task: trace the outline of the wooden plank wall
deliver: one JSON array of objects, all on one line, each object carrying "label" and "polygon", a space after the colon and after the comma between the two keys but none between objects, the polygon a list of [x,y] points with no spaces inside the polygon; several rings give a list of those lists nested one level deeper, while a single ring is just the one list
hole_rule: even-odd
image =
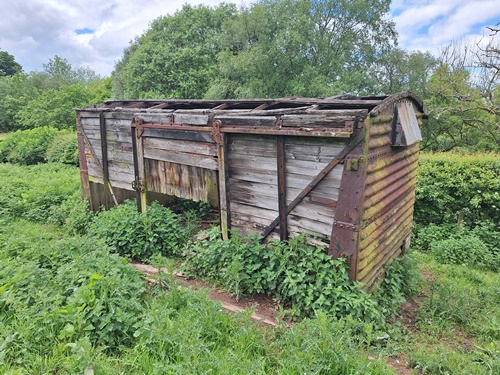
[{"label": "wooden plank wall", "polygon": [[[209,201],[215,206],[218,205],[217,182],[217,162],[216,158],[217,152],[211,136],[207,133],[196,133],[183,131],[159,130],[147,129],[144,133],[143,138],[148,190],[154,192],[176,196],[187,199]],[[108,149],[108,168],[111,187],[133,191],[132,184],[135,178],[134,173],[133,150],[131,138],[131,124],[133,113],[116,112],[112,113],[106,112],[105,117],[107,145]],[[88,166],[90,182],[103,184],[102,155],[99,112],[81,112],[81,119],[82,127],[85,134],[85,150]]]},{"label": "wooden plank wall", "polygon": [[[276,136],[259,136],[234,134],[230,136],[228,149],[229,171],[229,190],[231,205],[231,227],[240,227],[243,234],[252,231],[262,232],[278,215],[277,153]],[[343,149],[345,142],[331,139],[296,137],[285,137],[286,190],[286,199],[289,204],[325,166],[332,159]],[[292,236],[305,232],[326,239],[330,238],[343,165],[339,165],[330,172],[290,214],[288,220],[288,230]]]},{"label": "wooden plank wall", "polygon": [[[195,201],[209,201],[214,207],[218,207],[217,172],[217,151],[215,143],[209,138],[199,139],[200,132],[185,132],[181,133],[156,131],[156,133],[144,133],[143,140],[144,153],[146,168],[146,182],[148,191],[157,192]],[[190,139],[176,139],[179,134],[184,138],[189,138],[190,133],[194,136]],[[212,141],[207,143],[207,139]]]},{"label": "wooden plank wall", "polygon": [[272,136],[231,135],[228,144],[228,155],[229,193],[231,216],[231,228],[240,228],[240,233],[245,234],[252,232],[262,232],[278,215],[277,166],[277,157],[276,138]]},{"label": "wooden plank wall", "polygon": [[[132,114],[122,113],[105,113],[106,131],[108,150],[108,167],[110,184],[114,187],[132,191],[132,183],[134,180],[134,170],[133,155],[131,137],[131,124]],[[99,113],[93,112],[81,112],[81,119],[82,127],[87,139],[85,142],[85,151],[88,163],[89,179],[93,182],[103,183],[103,175],[102,170],[98,165],[102,166],[102,155],[100,131]]]},{"label": "wooden plank wall", "polygon": [[[303,232],[312,234],[329,241],[331,235],[336,205],[338,199],[340,183],[342,176],[343,165],[338,165],[324,177],[324,179],[290,212],[288,220],[288,228],[291,235],[297,235]],[[317,138],[305,138],[287,137],[285,148],[286,153],[287,191],[287,203],[291,202],[321,171],[334,157],[340,153],[345,146],[345,141],[328,138],[323,139]]]}]

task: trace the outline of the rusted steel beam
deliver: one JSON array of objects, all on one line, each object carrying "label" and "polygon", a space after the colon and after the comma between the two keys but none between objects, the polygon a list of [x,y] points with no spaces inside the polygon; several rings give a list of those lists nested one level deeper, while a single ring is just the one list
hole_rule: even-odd
[{"label": "rusted steel beam", "polygon": [[285,136],[276,136],[277,144],[277,166],[278,188],[279,221],[280,240],[284,241],[288,239],[288,226],[287,222],[286,201],[286,181],[285,140]]},{"label": "rusted steel beam", "polygon": [[[101,112],[99,115],[100,133],[101,152],[101,156],[103,175],[103,182],[106,187],[109,183],[108,156],[107,149],[106,120],[105,122],[104,113]],[[108,210],[110,207],[109,197],[109,193],[104,188],[105,205]]]},{"label": "rusted steel beam", "polygon": [[149,123],[145,122],[140,118],[136,118],[132,123],[132,127],[138,128],[137,136],[141,136],[144,129],[161,129],[178,130],[210,132],[213,130],[211,126],[195,126],[187,124],[177,123],[159,122],[155,122]]},{"label": "rusted steel beam", "polygon": [[[357,136],[353,138],[343,150],[323,168],[317,176],[306,186],[288,206],[286,210],[287,216],[317,184],[337,165],[359,144],[363,141],[365,137],[366,131],[363,129]],[[281,218],[278,216],[265,230],[262,235],[264,239],[271,233],[279,222]]]},{"label": "rusted steel beam", "polygon": [[[105,188],[105,198],[106,208],[110,208],[109,201],[109,194],[112,199],[115,206],[119,205],[114,193],[113,189],[109,180],[108,157],[107,144],[106,121],[104,116],[104,112],[101,112],[99,116],[100,126],[101,147],[102,157],[102,161],[103,181]],[[106,187],[110,191],[106,193]]]},{"label": "rusted steel beam", "polygon": [[[343,173],[339,190],[339,194],[332,227],[329,255],[335,258],[344,257],[348,258],[349,268],[349,275],[352,280],[357,280],[358,248],[360,226],[364,188],[365,171],[367,166],[367,160],[364,153],[365,143],[358,142],[351,150],[348,158],[344,164]],[[363,130],[356,136],[364,138],[367,130]]]},{"label": "rusted steel beam", "polygon": [[222,133],[252,134],[271,135],[305,136],[310,137],[325,137],[348,138],[352,135],[352,131],[342,128],[308,128],[304,127],[297,130],[286,129],[273,127],[261,127],[255,126],[251,127],[247,126],[244,127],[240,126],[225,126],[220,129]]}]

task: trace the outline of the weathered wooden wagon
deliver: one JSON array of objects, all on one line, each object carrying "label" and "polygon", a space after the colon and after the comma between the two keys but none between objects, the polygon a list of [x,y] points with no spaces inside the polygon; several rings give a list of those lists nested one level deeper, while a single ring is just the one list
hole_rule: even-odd
[{"label": "weathered wooden wagon", "polygon": [[410,92],[388,96],[366,97],[340,96],[325,99],[291,98],[256,100],[131,100],[109,101],[102,105],[77,110],[81,176],[84,196],[89,197],[93,209],[118,204],[125,199],[137,196],[140,207],[145,208],[146,200],[171,196],[211,202],[219,210],[222,234],[226,239],[230,228],[240,228],[240,232],[257,231],[268,237],[278,237],[282,239],[305,232],[326,243],[332,256],[349,258],[351,278],[365,282],[369,290],[383,273],[385,264],[401,253],[408,244],[411,232],[420,136],[419,126],[424,111],[422,102]]}]

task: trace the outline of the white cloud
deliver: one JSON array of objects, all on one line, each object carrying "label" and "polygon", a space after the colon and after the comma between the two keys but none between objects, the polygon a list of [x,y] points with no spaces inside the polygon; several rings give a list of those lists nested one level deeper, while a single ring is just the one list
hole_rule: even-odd
[{"label": "white cloud", "polygon": [[474,41],[487,31],[485,26],[496,24],[500,19],[500,5],[498,0],[395,0],[392,6],[392,10],[395,15],[394,20],[399,33],[401,46],[410,50],[416,50],[429,51],[436,54],[444,46],[456,41],[465,39]]},{"label": "white cloud", "polygon": [[[23,67],[25,71],[39,70],[43,69],[43,64],[56,55],[65,58],[73,65],[88,66],[99,74],[110,75],[116,61],[120,59],[123,51],[129,42],[146,31],[151,21],[162,15],[172,14],[178,10],[186,3],[194,5],[203,4],[213,6],[219,4],[221,0],[172,0],[168,1],[158,0],[84,0],[0,0],[0,5],[3,11],[0,26],[0,49],[12,54]],[[92,34],[76,34],[76,30],[87,28],[93,30]]]},{"label": "white cloud", "polygon": [[[2,11],[2,21],[0,25],[0,48],[12,54],[23,67],[25,71],[42,70],[43,64],[56,55],[67,59],[73,65],[88,66],[100,74],[108,76],[130,41],[146,31],[151,21],[162,15],[171,14],[180,9],[185,2],[193,5],[202,4],[214,6],[223,1],[219,0],[31,0],[0,0]],[[480,35],[485,26],[496,24],[500,19],[500,6],[497,0],[393,0],[391,8],[400,38],[400,45],[407,49],[429,51],[437,53],[440,47],[454,40]],[[76,34],[76,30],[87,28],[93,30],[92,34]],[[253,0],[236,0],[238,4],[249,3]]]}]

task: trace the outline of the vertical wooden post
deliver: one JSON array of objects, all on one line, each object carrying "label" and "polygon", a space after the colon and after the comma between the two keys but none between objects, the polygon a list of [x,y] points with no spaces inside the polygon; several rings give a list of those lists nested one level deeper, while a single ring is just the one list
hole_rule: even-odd
[{"label": "vertical wooden post", "polygon": [[220,131],[221,121],[216,119],[213,123],[213,128],[212,135],[217,144],[218,158],[218,173],[219,207],[221,230],[222,236],[224,240],[229,240],[229,231],[231,227],[230,210],[230,203],[228,195],[229,193],[228,188],[229,184],[228,179],[227,145],[227,135]]},{"label": "vertical wooden post", "polygon": [[101,156],[103,176],[104,193],[105,201],[105,206],[108,210],[111,206],[110,204],[108,188],[109,184],[110,184],[109,180],[108,161],[107,144],[106,123],[103,111],[99,115],[100,130],[101,148]]},{"label": "vertical wooden post", "polygon": [[288,239],[287,211],[286,190],[286,177],[285,144],[285,136],[276,136],[277,144],[277,162],[278,184],[278,192],[279,214],[279,222],[280,240],[283,241]]},{"label": "vertical wooden post", "polygon": [[76,121],[76,125],[78,141],[79,157],[80,175],[82,190],[82,199],[89,198],[91,207],[94,210],[90,188],[88,172],[88,167],[85,149],[85,145],[84,132],[82,124],[80,115],[78,114]]},{"label": "vertical wooden post", "polygon": [[147,206],[147,198],[146,191],[147,191],[145,170],[146,172],[144,157],[143,145],[142,138],[142,126],[140,131],[136,128],[142,124],[142,119],[136,119],[132,124],[132,143],[133,149],[134,169],[135,179],[133,186],[137,193],[137,204],[139,212],[146,212]]}]

